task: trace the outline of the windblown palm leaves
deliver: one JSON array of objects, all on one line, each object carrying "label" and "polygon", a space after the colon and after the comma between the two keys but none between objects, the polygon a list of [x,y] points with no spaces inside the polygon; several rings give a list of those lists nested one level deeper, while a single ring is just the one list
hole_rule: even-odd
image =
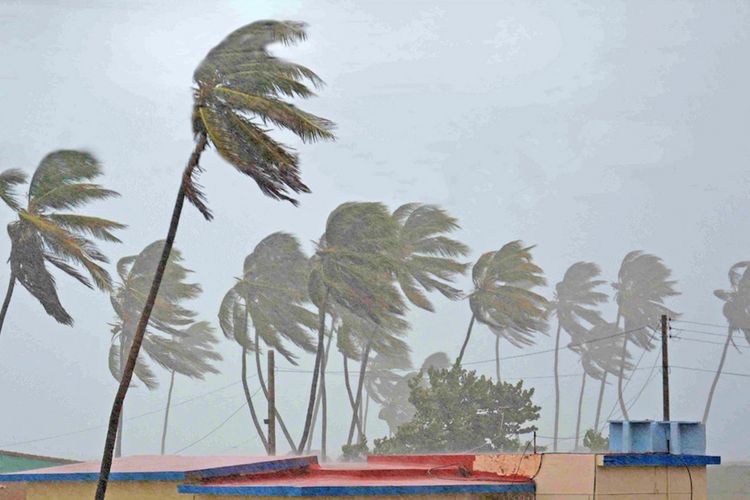
[{"label": "windblown palm leaves", "polygon": [[[217,341],[210,323],[196,320],[197,313],[185,307],[184,302],[196,299],[201,293],[200,284],[185,282],[191,271],[183,267],[181,253],[175,248],[171,254],[143,341],[142,348],[149,360],[171,372],[202,380],[206,373],[218,373],[213,363],[222,359],[212,348]],[[111,296],[111,302],[116,315],[116,320],[112,328],[112,341],[109,354],[109,366],[112,376],[119,381],[124,369],[124,358],[130,349],[141,313],[164,245],[164,241],[156,241],[144,248],[139,254],[122,258],[118,261],[117,270],[120,280],[116,285]],[[155,389],[159,384],[153,369],[144,356],[139,356],[135,368],[135,375],[148,389]]]},{"label": "windblown palm leaves", "polygon": [[[627,344],[632,343],[641,349],[652,350],[656,345],[653,341],[654,335],[646,327],[656,328],[662,315],[675,316],[664,304],[665,299],[680,294],[675,289],[676,282],[671,279],[671,270],[667,268],[659,257],[639,251],[633,251],[625,255],[618,274],[618,281],[611,286],[616,290],[615,299],[618,307],[617,326],[622,317],[625,333],[621,342],[622,348],[621,359],[626,359]],[[618,399],[623,416],[627,420],[628,415],[622,392],[625,370],[624,365],[618,374]]]},{"label": "windblown palm leaves", "polygon": [[[268,51],[268,46],[275,43],[293,44],[306,39],[306,24],[292,21],[258,21],[236,30],[210,51],[194,73],[195,97],[193,112],[193,129],[196,136],[206,138],[214,145],[221,156],[241,172],[253,178],[265,195],[297,203],[288,193],[310,192],[299,176],[299,158],[293,150],[269,137],[267,127],[271,125],[291,131],[307,143],[323,139],[333,139],[332,122],[301,110],[284,99],[291,98],[309,98],[315,94],[307,85],[322,86],[322,80],[309,68],[274,57]],[[197,187],[190,183],[187,193],[189,198],[206,216],[210,214]]]},{"label": "windblown palm leaves", "polygon": [[725,363],[729,345],[734,343],[733,337],[734,333],[740,331],[744,334],[746,341],[750,344],[750,262],[744,261],[731,266],[729,273],[730,290],[715,290],[714,295],[724,302],[723,313],[727,321],[727,337],[724,344],[720,361],[707,398],[702,421],[706,423],[709,416],[714,394]]},{"label": "windblown palm leaves", "polygon": [[[251,177],[266,196],[295,202],[289,193],[309,192],[309,188],[299,178],[299,157],[288,147],[269,136],[271,126],[290,131],[306,142],[333,138],[331,122],[301,110],[288,102],[286,98],[305,98],[314,95],[307,83],[319,86],[323,83],[316,74],[303,66],[276,58],[267,51],[270,44],[277,43],[291,44],[305,39],[305,24],[296,22],[259,21],[236,30],[210,51],[195,71],[193,77],[195,83],[192,122],[196,144],[184,170],[162,256],[143,312],[144,324],[148,319],[177,230],[185,197],[208,219],[212,218],[205,196],[193,175],[200,170],[200,158],[208,143],[212,144],[221,156],[241,172]],[[132,353],[127,364],[122,382],[113,402],[101,465],[96,500],[103,500],[106,491],[120,409],[125,398],[137,355],[137,350],[144,333],[142,329],[137,331]]]},{"label": "windblown palm leaves", "polygon": [[461,299],[461,291],[452,286],[455,277],[465,273],[468,264],[458,262],[454,258],[466,256],[469,250],[465,244],[444,235],[459,229],[457,220],[439,207],[417,203],[408,203],[394,210],[393,216],[400,224],[396,277],[402,291],[408,300],[416,306],[429,311],[434,311],[434,307],[423,292],[437,291],[447,298],[453,300]]},{"label": "windblown palm leaves", "polygon": [[[259,359],[261,343],[277,351],[291,364],[297,365],[297,356],[287,344],[311,353],[316,349],[311,333],[317,326],[317,316],[304,306],[308,301],[307,284],[309,276],[309,261],[303,252],[297,239],[291,235],[279,232],[270,235],[260,242],[244,261],[243,275],[224,297],[219,312],[220,325],[225,335],[242,346],[243,363],[247,351],[255,351],[257,372],[262,388],[266,391]],[[296,447],[277,409],[277,418],[292,449]],[[252,400],[248,396],[247,401],[254,422],[258,422]],[[267,438],[258,424],[256,430],[267,447]],[[251,340],[248,326],[252,326],[255,338]]]},{"label": "windblown palm leaves", "polygon": [[8,291],[0,318],[0,329],[5,317],[15,281],[20,282],[40,303],[48,314],[61,324],[72,325],[73,319],[61,304],[56,290],[55,279],[48,268],[50,264],[90,288],[96,287],[104,291],[111,290],[111,277],[101,265],[109,261],[96,245],[94,239],[110,242],[120,242],[112,231],[124,228],[122,224],[102,218],[75,213],[75,210],[95,201],[118,196],[116,192],[106,189],[92,181],[103,174],[101,165],[91,154],[79,151],[61,150],[49,154],[41,161],[29,183],[26,207],[20,205],[14,188],[22,183],[25,177],[21,172],[14,170],[5,171],[0,177],[0,198],[18,214],[18,219],[8,225],[8,231],[11,241],[10,267],[11,273]]},{"label": "windblown palm leaves", "polygon": [[475,320],[489,327],[494,334],[505,339],[517,347],[532,345],[535,341],[534,333],[547,331],[546,314],[547,302],[545,298],[533,291],[534,287],[543,286],[546,282],[542,274],[542,269],[534,263],[531,253],[532,247],[525,247],[521,241],[513,241],[503,246],[500,250],[488,252],[482,255],[473,267],[472,274],[474,289],[468,296],[472,315],[465,339],[455,365],[460,366]]},{"label": "windblown palm leaves", "polygon": [[[596,264],[585,262],[577,262],[568,268],[562,280],[556,284],[555,295],[549,306],[549,312],[557,316],[558,324],[555,343],[554,372],[555,382],[555,411],[553,443],[553,450],[557,452],[558,440],[560,395],[559,382],[559,348],[561,331],[565,330],[572,339],[580,341],[584,339],[588,333],[588,329],[603,322],[600,311],[593,308],[609,299],[606,294],[595,290],[606,281],[594,279],[600,275],[600,270]],[[584,377],[582,385],[586,382]]]}]

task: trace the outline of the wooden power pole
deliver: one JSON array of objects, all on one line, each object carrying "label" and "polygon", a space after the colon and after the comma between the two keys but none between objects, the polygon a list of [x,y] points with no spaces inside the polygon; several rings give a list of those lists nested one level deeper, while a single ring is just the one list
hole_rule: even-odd
[{"label": "wooden power pole", "polygon": [[663,400],[663,421],[670,421],[670,409],[669,376],[668,345],[669,328],[667,315],[661,315],[661,329],[662,351],[662,378]]},{"label": "wooden power pole", "polygon": [[268,350],[268,364],[267,371],[268,383],[267,387],[268,395],[268,416],[267,420],[268,426],[268,454],[272,456],[276,455],[276,429],[275,418],[276,414],[275,409],[275,375],[274,350]]}]

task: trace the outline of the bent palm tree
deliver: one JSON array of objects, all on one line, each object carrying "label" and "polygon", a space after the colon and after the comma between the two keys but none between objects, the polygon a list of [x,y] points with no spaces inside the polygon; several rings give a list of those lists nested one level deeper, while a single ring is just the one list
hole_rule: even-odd
[{"label": "bent palm tree", "polygon": [[[562,280],[556,284],[554,298],[549,304],[549,312],[557,316],[557,330],[555,340],[554,362],[553,366],[555,385],[555,410],[553,444],[553,451],[557,451],[558,443],[560,399],[559,376],[559,351],[561,331],[565,331],[574,340],[584,338],[588,332],[588,328],[603,322],[600,312],[593,308],[607,301],[607,295],[595,290],[606,282],[596,279],[600,274],[600,269],[596,264],[588,262],[577,262],[568,268]],[[580,400],[579,402],[579,421],[580,419]],[[582,386],[585,382],[585,372]]]},{"label": "bent palm tree", "polygon": [[459,354],[455,362],[455,366],[460,366],[471,335],[475,320],[489,327],[496,336],[496,359],[497,377],[499,383],[499,341],[501,336],[517,347],[530,345],[534,343],[533,333],[546,331],[546,316],[547,300],[531,290],[536,286],[543,286],[546,282],[542,274],[542,269],[534,263],[531,253],[532,247],[525,247],[521,241],[513,241],[503,246],[500,250],[488,252],[482,255],[472,269],[474,289],[468,296],[472,314],[464,341]]},{"label": "bent palm tree", "polygon": [[[16,280],[38,300],[48,314],[61,324],[72,325],[73,320],[60,302],[53,275],[49,271],[46,264],[52,265],[90,288],[96,287],[103,291],[111,290],[111,279],[108,273],[100,264],[109,262],[107,258],[97,247],[92,238],[110,242],[121,242],[112,232],[126,226],[110,220],[71,212],[90,202],[115,197],[119,194],[90,182],[103,174],[101,165],[91,154],[79,151],[61,150],[49,154],[40,162],[29,183],[26,207],[22,207],[17,201],[12,188],[22,183],[24,176],[18,170],[5,171],[0,179],[0,198],[17,213],[18,219],[7,225],[11,243],[10,265],[11,269],[9,284],[0,314],[0,331],[3,325]],[[88,278],[78,268],[84,268]]]},{"label": "bent palm tree", "polygon": [[733,336],[735,332],[740,331],[745,335],[746,340],[750,343],[750,262],[744,261],[736,264],[730,268],[729,277],[731,288],[727,290],[718,290],[714,291],[715,296],[724,301],[723,312],[728,324],[726,340],[723,347],[721,358],[708,395],[702,420],[705,425],[708,419],[714,395],[726,358],[729,345],[734,343]]},{"label": "bent palm tree", "polygon": [[193,176],[200,170],[199,159],[210,142],[222,157],[240,171],[253,179],[266,196],[297,203],[288,193],[309,192],[309,188],[300,180],[298,156],[289,148],[271,138],[266,128],[270,124],[290,131],[307,142],[333,138],[332,122],[303,111],[284,100],[291,97],[307,98],[315,95],[306,84],[321,85],[323,81],[309,68],[273,57],[266,48],[273,43],[291,44],[306,38],[305,25],[297,22],[259,21],[236,30],[210,51],[194,73],[195,88],[192,121],[196,144],[182,175],[162,255],[129,353],[123,378],[113,403],[102,460],[96,498],[103,500],[106,490],[120,410],[125,397],[151,311],[175,237],[185,197],[208,219],[212,218],[205,197]]},{"label": "bent palm tree", "polygon": [[[393,281],[393,275],[397,265],[393,256],[398,245],[398,225],[382,203],[349,202],[338,206],[328,217],[325,232],[318,245],[313,261],[313,270],[310,277],[310,296],[313,303],[318,309],[318,333],[317,348],[307,412],[299,449],[307,442],[310,430],[323,358],[325,331],[325,317],[335,309],[338,317],[347,312],[354,318],[360,318],[377,326],[383,325],[388,329],[388,323],[404,313],[405,306],[401,296]],[[355,416],[358,410],[360,398],[355,401]]]},{"label": "bent palm tree", "polygon": [[393,218],[400,224],[396,259],[398,263],[395,274],[401,289],[407,299],[416,306],[432,312],[434,308],[424,292],[437,291],[450,300],[461,299],[461,291],[451,285],[457,275],[463,275],[466,271],[468,264],[458,262],[454,258],[466,256],[470,250],[465,244],[444,235],[459,229],[458,221],[442,209],[434,205],[425,205],[418,203],[410,203],[401,206],[393,212]]},{"label": "bent palm tree", "polygon": [[[621,341],[621,352],[619,357],[621,361],[627,360],[627,343],[632,343],[638,348],[650,351],[657,345],[652,342],[653,336],[645,327],[656,328],[662,314],[675,315],[663,304],[666,298],[680,294],[674,288],[676,281],[670,279],[671,271],[659,257],[639,251],[632,251],[624,257],[618,275],[618,281],[611,286],[616,290],[615,299],[618,306],[616,324],[619,328],[621,318],[625,333]],[[624,362],[618,373],[618,400],[623,417],[626,421],[629,417],[623,396],[623,381],[626,370]]]},{"label": "bent palm tree", "polygon": [[[246,310],[254,330],[254,349],[256,357],[256,369],[264,394],[268,396],[260,361],[260,342],[277,351],[291,364],[297,365],[297,357],[286,345],[286,341],[306,352],[312,352],[316,349],[309,331],[316,329],[317,321],[316,315],[304,307],[308,300],[307,282],[309,275],[309,263],[296,238],[286,233],[278,232],[265,237],[245,259],[242,278],[226,293],[219,312],[220,325],[226,336],[238,341],[242,345],[242,335],[237,336],[232,329],[232,314],[237,307]],[[277,408],[276,417],[292,450],[298,450]]]},{"label": "bent palm tree", "polygon": [[[197,314],[184,306],[184,302],[196,299],[201,293],[200,284],[185,282],[191,271],[182,266],[182,255],[177,249],[173,248],[143,341],[143,352],[155,363],[171,372],[171,378],[162,439],[162,454],[164,444],[175,373],[202,380],[206,373],[218,373],[212,363],[222,358],[212,347],[217,341],[211,326],[204,321],[196,321]],[[164,241],[156,241],[145,247],[139,254],[122,258],[117,262],[117,270],[120,280],[115,286],[111,296],[111,303],[116,315],[109,354],[109,369],[115,380],[120,381],[124,370],[124,355],[132,344],[136,326],[164,245]],[[143,356],[139,356],[133,374],[149,389],[155,389],[158,385],[157,377],[152,368]],[[120,419],[117,440],[117,455],[122,452],[122,419]]]}]

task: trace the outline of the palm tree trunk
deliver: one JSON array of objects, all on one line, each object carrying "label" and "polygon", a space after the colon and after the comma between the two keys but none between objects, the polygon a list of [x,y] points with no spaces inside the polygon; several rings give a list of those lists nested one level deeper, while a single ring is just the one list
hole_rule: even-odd
[{"label": "palm tree trunk", "polygon": [[182,176],[170,221],[169,227],[165,242],[144,307],[137,325],[132,345],[129,352],[124,372],[112,405],[101,463],[100,472],[95,498],[97,500],[104,500],[112,463],[112,457],[116,439],[118,422],[122,408],[131,380],[143,339],[172,248],[178,227],[186,194],[186,190],[193,172],[198,165],[200,157],[208,142],[207,136],[204,132],[199,137]]},{"label": "palm tree trunk", "polygon": [[475,315],[472,313],[471,319],[468,327],[465,339],[460,351],[458,358],[457,357],[454,367],[460,367],[465,351],[469,341],[475,319]]},{"label": "palm tree trunk", "polygon": [[[259,339],[259,335],[256,329],[255,338],[255,346],[256,344],[255,354],[256,370],[258,379],[266,400],[268,400],[268,392],[263,373],[260,357],[260,350],[257,348],[260,346]],[[295,453],[299,453],[292,437],[279,412],[277,406],[275,409],[275,417],[291,449]]]},{"label": "palm tree trunk", "polygon": [[599,423],[600,419],[603,400],[604,392],[606,384],[607,373],[608,372],[604,371],[602,377],[600,384],[597,406],[596,411],[594,424],[594,428],[595,432],[599,432]]},{"label": "palm tree trunk", "polygon": [[16,279],[15,280],[15,275],[11,272],[8,286],[4,300],[2,306],[0,310],[0,334],[2,330],[13,292]]},{"label": "palm tree trunk", "polygon": [[500,383],[501,378],[500,371],[500,336],[496,334],[495,349],[495,361],[496,379],[496,383]]},{"label": "palm tree trunk", "polygon": [[561,332],[561,324],[558,318],[558,324],[555,342],[554,361],[553,365],[554,369],[555,395],[555,411],[554,422],[553,445],[553,451],[557,452],[558,448],[559,415],[560,407],[559,371],[559,347]]},{"label": "palm tree trunk", "polygon": [[327,289],[318,313],[319,317],[318,342],[312,380],[311,385],[310,394],[302,436],[299,443],[298,449],[302,450],[307,440],[312,424],[312,420],[316,396],[316,392],[320,369],[323,361],[323,357],[325,330],[326,304],[328,296]]},{"label": "palm tree trunk", "polygon": [[707,421],[709,414],[713,398],[726,358],[728,350],[733,334],[733,330],[730,325],[728,331],[727,338],[724,345],[719,365],[711,386],[704,411],[702,422],[705,425]]},{"label": "palm tree trunk", "polygon": [[165,446],[168,424],[173,389],[175,377],[174,369],[171,373],[170,385],[169,386],[167,402],[164,419],[162,436],[161,441],[161,455],[165,455]]},{"label": "palm tree trunk", "polygon": [[578,449],[579,440],[580,434],[580,428],[582,412],[583,396],[584,398],[586,380],[587,376],[585,371],[582,376],[581,388],[579,396],[578,407],[578,411],[577,415],[575,436],[574,447],[574,451]]},{"label": "palm tree trunk", "polygon": [[[309,434],[307,443],[305,448],[306,452],[309,452],[312,446],[315,430],[315,426],[318,420],[318,415],[322,399],[325,395],[322,391],[323,384],[319,382],[319,387],[314,409],[311,429]],[[331,343],[333,335],[333,326],[331,328],[328,341],[325,348],[324,363],[321,373],[321,376],[326,369],[329,356]]]},{"label": "palm tree trunk", "polygon": [[267,453],[269,453],[269,449],[267,437],[265,435],[262,427],[256,413],[247,381],[247,366],[246,355],[247,351],[245,347],[242,346],[242,353],[241,376],[243,388],[251,418],[258,434]]},{"label": "palm tree trunk", "polygon": [[[115,448],[114,456],[118,458],[122,456],[122,445],[123,423],[123,419],[124,407],[121,412],[118,420],[117,437]],[[120,379],[122,379],[122,375],[124,367],[123,363],[125,347],[124,340],[125,337],[120,333],[119,356],[119,367]]]},{"label": "palm tree trunk", "polygon": [[625,420],[629,420],[629,415],[625,403],[623,395],[623,384],[625,365],[625,361],[627,353],[627,346],[628,340],[627,335],[623,340],[622,348],[621,353],[621,358],[622,358],[618,375],[618,401],[622,414],[622,418]]},{"label": "palm tree trunk", "polygon": [[371,399],[369,393],[367,393],[365,397],[366,397],[365,403],[364,416],[362,421],[360,424],[361,433],[366,436],[367,425],[367,421],[369,412],[370,400]]},{"label": "palm tree trunk", "polygon": [[329,344],[326,349],[323,359],[323,366],[321,367],[320,380],[320,393],[322,402],[321,429],[321,459],[326,462],[327,458],[327,403],[325,377],[326,370],[325,361],[327,360]]},{"label": "palm tree trunk", "polygon": [[[346,389],[348,397],[352,411],[354,411],[356,405],[353,391],[351,387],[350,376],[348,365],[348,358],[342,353],[344,369],[344,377]],[[364,431],[357,421],[359,433],[364,433]]]},{"label": "palm tree trunk", "polygon": [[[348,436],[347,441],[347,445],[351,445],[353,440],[354,431],[359,421],[359,408],[361,403],[364,384],[364,381],[371,345],[369,341],[362,354],[357,392]],[[362,438],[361,427],[358,440]]]}]

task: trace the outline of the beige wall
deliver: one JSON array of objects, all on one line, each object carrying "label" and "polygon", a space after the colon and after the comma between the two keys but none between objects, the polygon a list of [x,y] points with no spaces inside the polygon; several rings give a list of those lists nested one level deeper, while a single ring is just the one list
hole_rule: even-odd
[{"label": "beige wall", "polygon": [[[189,500],[191,495],[180,495],[177,491],[177,485],[182,482],[158,481],[111,481],[107,489],[107,500]],[[27,500],[78,500],[93,499],[95,494],[97,484],[94,480],[85,482],[39,482],[27,483]]]},{"label": "beige wall", "polygon": [[[533,500],[533,494],[511,493],[507,494],[470,494],[450,495],[446,494],[436,495],[426,495],[380,496],[374,497],[369,495],[365,496],[341,496],[319,497],[294,497],[297,498],[315,498],[323,500],[372,500],[376,498],[380,500],[472,500],[476,499],[491,500]],[[247,500],[253,497],[245,496],[230,496],[202,495],[198,494],[193,496],[190,500]],[[258,500],[266,499],[269,497],[258,497]],[[183,497],[189,497],[187,494]]]}]

